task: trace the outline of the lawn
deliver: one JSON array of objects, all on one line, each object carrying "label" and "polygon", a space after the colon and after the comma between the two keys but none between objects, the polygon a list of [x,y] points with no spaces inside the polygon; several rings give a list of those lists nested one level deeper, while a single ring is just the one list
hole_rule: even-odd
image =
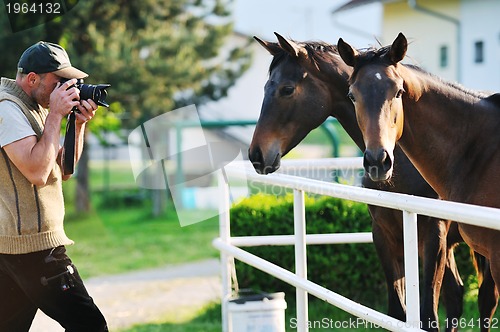
[{"label": "lawn", "polygon": [[166,331],[173,332],[219,332],[222,330],[221,325],[221,308],[220,304],[213,303],[192,314],[188,317],[184,316],[180,317],[166,317],[158,323],[153,323],[136,326],[122,331],[120,332],[162,332]]},{"label": "lawn", "polygon": [[[67,214],[65,224],[66,234],[77,243],[68,247],[68,252],[84,278],[102,275],[123,273],[131,271],[218,257],[218,251],[212,247],[211,242],[218,234],[218,220],[215,218],[181,228],[174,210],[170,208],[158,218],[153,216],[150,202],[146,195],[137,195],[137,190],[126,175],[128,169],[119,167],[110,172],[111,189],[108,193],[101,190],[92,192],[92,209],[89,213],[77,214],[73,207],[74,179],[65,183],[65,195],[67,202]],[[92,176],[91,188],[100,187],[102,177]],[[113,191],[113,186],[117,184],[122,187],[130,186],[130,190]],[[94,168],[90,172],[103,173],[101,168]],[[125,199],[135,198],[130,202]],[[197,211],[191,212],[196,215]]]},{"label": "lawn", "polygon": [[185,227],[180,226],[174,214],[170,213],[160,217],[152,217],[151,212],[146,209],[138,207],[115,209],[102,209],[67,222],[66,229],[68,236],[75,241],[76,245],[68,247],[68,251],[84,278],[101,275],[121,273],[148,268],[195,261],[218,256],[217,252],[211,245],[212,239],[216,237],[218,232],[217,220],[213,219]]}]

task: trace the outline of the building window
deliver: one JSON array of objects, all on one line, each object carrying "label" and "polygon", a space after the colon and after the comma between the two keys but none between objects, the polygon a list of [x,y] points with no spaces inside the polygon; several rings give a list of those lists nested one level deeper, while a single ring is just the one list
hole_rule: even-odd
[{"label": "building window", "polygon": [[442,68],[446,68],[448,65],[448,47],[446,46],[441,46],[440,49],[439,54],[440,60],[440,67]]},{"label": "building window", "polygon": [[484,42],[482,41],[478,41],[474,43],[474,62],[477,63],[483,63],[484,61]]}]

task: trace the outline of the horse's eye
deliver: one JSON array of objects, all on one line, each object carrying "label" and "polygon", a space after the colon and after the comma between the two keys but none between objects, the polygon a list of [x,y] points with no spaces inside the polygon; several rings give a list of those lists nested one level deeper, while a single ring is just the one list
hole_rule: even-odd
[{"label": "horse's eye", "polygon": [[351,100],[354,104],[356,100],[355,99],[354,94],[353,96],[352,92],[349,92],[347,95],[350,100]]},{"label": "horse's eye", "polygon": [[285,86],[280,89],[280,95],[283,96],[289,96],[294,93],[295,87],[293,86]]},{"label": "horse's eye", "polygon": [[404,92],[405,92],[404,89],[400,89],[400,91],[399,89],[395,97],[397,98],[401,98]]}]

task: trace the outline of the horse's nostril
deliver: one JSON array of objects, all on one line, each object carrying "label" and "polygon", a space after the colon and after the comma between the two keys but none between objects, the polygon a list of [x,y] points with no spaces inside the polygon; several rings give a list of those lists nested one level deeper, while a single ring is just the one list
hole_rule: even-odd
[{"label": "horse's nostril", "polygon": [[261,169],[263,165],[263,157],[261,149],[258,147],[254,149],[250,148],[248,154],[249,158],[252,163],[252,164],[257,172],[260,173]]},{"label": "horse's nostril", "polygon": [[384,172],[388,172],[392,167],[392,160],[388,152],[384,149],[382,152],[382,156],[381,160],[382,168]]},{"label": "horse's nostril", "polygon": [[373,154],[370,150],[366,150],[363,157],[363,166],[366,168],[371,166],[375,164],[376,163],[376,159],[374,158]]},{"label": "horse's nostril", "polygon": [[250,147],[249,152],[249,158],[252,163],[255,162],[261,162],[262,160],[262,153],[260,149],[260,148],[256,147],[258,148],[252,149]]}]

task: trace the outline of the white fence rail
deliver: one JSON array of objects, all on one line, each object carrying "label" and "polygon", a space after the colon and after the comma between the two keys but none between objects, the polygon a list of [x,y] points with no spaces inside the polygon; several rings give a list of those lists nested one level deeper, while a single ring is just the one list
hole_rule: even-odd
[{"label": "white fence rail", "polygon": [[[220,207],[220,237],[214,240],[213,244],[221,253],[223,291],[222,306],[223,330],[228,332],[227,302],[231,294],[231,281],[232,263],[234,258],[253,266],[296,287],[297,291],[297,332],[308,331],[307,292],[358,317],[362,320],[393,331],[421,331],[420,324],[418,263],[417,214],[458,221],[469,224],[500,230],[500,209],[483,207],[368,189],[334,183],[330,183],[279,173],[264,176],[256,174],[248,162],[244,165],[226,166],[225,170],[227,175],[255,182],[292,189],[294,193],[294,235],[247,237],[230,237],[229,202],[229,188],[225,178],[221,175],[219,182],[223,202]],[[304,192],[330,196],[394,209],[401,210],[403,214],[404,252],[406,291],[406,305],[407,313],[406,322],[402,322],[346,298],[307,280],[307,266],[306,251],[307,245],[334,243],[362,243],[371,242],[371,233],[329,234],[305,234],[305,215]],[[245,251],[238,247],[258,245],[295,245],[296,272],[293,273]],[[317,160],[284,161],[282,167],[285,172],[291,169],[356,169],[361,167],[361,158],[337,158]]]}]

